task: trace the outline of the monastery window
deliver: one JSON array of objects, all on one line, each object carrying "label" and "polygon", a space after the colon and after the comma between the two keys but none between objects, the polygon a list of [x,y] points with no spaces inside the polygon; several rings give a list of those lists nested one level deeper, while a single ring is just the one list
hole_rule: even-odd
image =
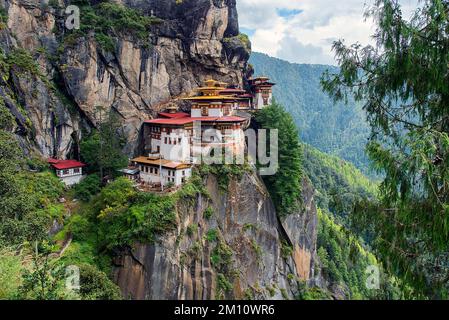
[{"label": "monastery window", "polygon": [[183,176],[185,176],[185,170],[183,170],[182,173]]},{"label": "monastery window", "polygon": [[145,167],[146,174],[147,173],[149,172],[149,168],[147,167]]},{"label": "monastery window", "polygon": [[165,137],[164,142],[166,144],[168,144],[168,140],[167,137]]},{"label": "monastery window", "polygon": [[173,139],[173,144],[176,145],[177,143],[176,139]]},{"label": "monastery window", "polygon": [[156,167],[155,169],[155,173],[156,175],[159,174],[159,171]]},{"label": "monastery window", "polygon": [[182,140],[181,138],[178,138],[178,143],[181,144]]},{"label": "monastery window", "polygon": [[208,107],[206,106],[205,105],[202,109],[202,116],[208,116]]},{"label": "monastery window", "polygon": [[74,170],[74,174],[79,174],[80,172],[80,168],[75,168]]},{"label": "monastery window", "polygon": [[150,168],[150,173],[153,174],[153,168]]},{"label": "monastery window", "polygon": [[71,172],[69,170],[63,170],[63,175],[67,175]]}]

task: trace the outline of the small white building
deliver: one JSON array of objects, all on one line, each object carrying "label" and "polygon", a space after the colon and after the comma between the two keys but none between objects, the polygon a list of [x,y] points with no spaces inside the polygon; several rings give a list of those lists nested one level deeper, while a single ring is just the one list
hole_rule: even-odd
[{"label": "small white building", "polygon": [[140,181],[150,185],[161,185],[165,186],[172,185],[178,187],[185,183],[192,175],[192,165],[174,161],[142,156],[132,160],[133,164],[140,170]]},{"label": "small white building", "polygon": [[65,160],[49,159],[48,162],[55,170],[57,176],[64,182],[66,186],[72,186],[76,184],[80,183],[83,178],[83,168],[87,165],[83,163],[75,160]]},{"label": "small white building", "polygon": [[253,108],[256,110],[260,110],[272,104],[273,100],[273,96],[272,87],[275,86],[275,83],[270,82],[268,77],[260,77],[248,80],[250,84],[253,97]]}]

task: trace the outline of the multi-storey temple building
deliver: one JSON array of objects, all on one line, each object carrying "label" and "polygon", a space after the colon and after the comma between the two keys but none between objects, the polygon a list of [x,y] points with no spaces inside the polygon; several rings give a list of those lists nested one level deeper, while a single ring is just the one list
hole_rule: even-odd
[{"label": "multi-storey temple building", "polygon": [[191,104],[190,114],[177,111],[177,108],[170,108],[166,112],[160,113],[157,119],[145,121],[144,126],[144,135],[147,155],[136,158],[132,160],[133,167],[123,171],[129,178],[150,186],[180,186],[192,175],[192,166],[200,161],[203,156],[218,148],[230,150],[236,155],[245,153],[245,140],[244,131],[251,120],[247,117],[237,116],[238,111],[246,111],[259,110],[272,103],[272,83],[266,78],[258,78],[250,80],[251,93],[236,87],[229,87],[224,83],[213,80],[206,81],[205,86],[197,89],[196,95],[183,99]]}]

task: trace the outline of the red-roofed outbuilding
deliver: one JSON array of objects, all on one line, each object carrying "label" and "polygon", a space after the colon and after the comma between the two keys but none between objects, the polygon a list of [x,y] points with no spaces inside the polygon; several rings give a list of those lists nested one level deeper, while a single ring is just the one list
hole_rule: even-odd
[{"label": "red-roofed outbuilding", "polygon": [[82,180],[83,176],[82,169],[87,165],[83,163],[76,160],[61,160],[50,158],[47,161],[56,171],[57,176],[68,186],[71,186],[78,183]]}]

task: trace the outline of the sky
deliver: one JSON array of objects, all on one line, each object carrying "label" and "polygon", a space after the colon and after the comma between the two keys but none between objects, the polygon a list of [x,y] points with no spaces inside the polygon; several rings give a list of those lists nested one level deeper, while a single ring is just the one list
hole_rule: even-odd
[{"label": "sky", "polygon": [[[261,52],[290,62],[316,64],[327,64],[336,65],[332,51],[332,44],[335,40],[342,39],[349,44],[359,42],[364,45],[372,43],[371,35],[375,31],[372,20],[366,20],[363,14],[372,4],[374,0],[237,0],[241,32],[248,34],[251,40],[253,51]],[[410,17],[413,10],[417,5],[418,0],[400,0],[405,17]]]}]

